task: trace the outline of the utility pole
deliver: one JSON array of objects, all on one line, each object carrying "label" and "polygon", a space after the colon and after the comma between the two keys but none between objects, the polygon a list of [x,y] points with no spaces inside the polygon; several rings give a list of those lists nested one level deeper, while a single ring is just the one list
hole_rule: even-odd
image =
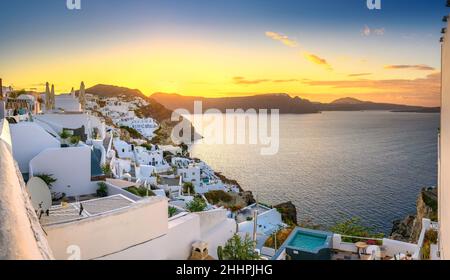
[{"label": "utility pole", "polygon": [[257,226],[258,218],[258,204],[259,206],[258,198],[258,194],[257,192],[256,199],[256,210],[254,212],[254,216],[253,220],[254,222],[253,237],[253,241],[256,242],[257,242],[257,230],[258,224]]},{"label": "utility pole", "polygon": [[3,101],[4,97],[3,96],[3,91],[2,78],[0,78],[0,120],[6,117],[6,101]]},{"label": "utility pole", "polygon": [[0,78],[0,101],[4,100],[3,99],[3,91],[2,78]]}]

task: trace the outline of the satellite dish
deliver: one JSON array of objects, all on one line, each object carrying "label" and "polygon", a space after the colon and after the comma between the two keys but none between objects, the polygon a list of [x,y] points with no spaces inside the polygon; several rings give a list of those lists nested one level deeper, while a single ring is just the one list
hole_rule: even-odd
[{"label": "satellite dish", "polygon": [[40,211],[45,212],[51,208],[52,204],[52,199],[50,190],[47,184],[40,178],[36,177],[32,177],[27,184],[27,188],[31,197],[32,204],[36,211]]}]

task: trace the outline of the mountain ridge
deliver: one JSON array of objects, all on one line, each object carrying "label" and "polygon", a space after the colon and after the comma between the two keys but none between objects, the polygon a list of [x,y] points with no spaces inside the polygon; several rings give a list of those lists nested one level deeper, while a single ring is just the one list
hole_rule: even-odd
[{"label": "mountain ridge", "polygon": [[386,103],[378,103],[370,101],[364,101],[351,97],[346,97],[335,100],[330,103],[311,102],[311,101],[297,96],[293,97],[285,93],[271,93],[256,95],[232,97],[224,97],[212,98],[196,96],[185,96],[175,93],[164,93],[160,92],[147,96],[138,89],[132,89],[125,87],[102,84],[98,84],[87,89],[86,92],[100,96],[107,97],[115,97],[125,95],[133,97],[140,97],[151,102],[154,106],[147,108],[148,113],[152,115],[159,121],[163,121],[169,119],[174,111],[178,109],[185,109],[192,113],[194,110],[194,101],[202,101],[202,112],[211,109],[217,109],[223,113],[228,109],[244,109],[242,110],[254,109],[258,110],[265,109],[279,109],[281,114],[303,114],[318,113],[326,111],[359,111],[382,110],[396,112],[408,112],[431,113],[441,112],[439,107],[428,107]]},{"label": "mountain ridge", "polygon": [[177,94],[156,93],[150,96],[165,106],[173,110],[183,108],[193,113],[193,105],[194,101],[202,101],[204,110],[216,108],[223,112],[227,109],[242,109],[246,110],[251,108],[258,109],[279,109],[281,114],[300,114],[319,113],[325,111],[357,111],[380,110],[399,112],[419,112],[428,113],[439,112],[441,108],[435,107],[428,107],[386,103],[378,103],[370,101],[364,101],[350,97],[341,98],[329,103],[312,102],[308,100],[297,97],[292,97],[285,93],[273,94],[266,94],[249,96],[231,97],[212,98],[189,96],[184,96]]}]

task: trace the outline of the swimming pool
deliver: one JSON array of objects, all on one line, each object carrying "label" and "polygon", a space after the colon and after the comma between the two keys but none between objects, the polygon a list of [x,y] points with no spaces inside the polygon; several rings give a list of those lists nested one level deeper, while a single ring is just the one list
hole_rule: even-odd
[{"label": "swimming pool", "polygon": [[331,255],[333,234],[328,232],[313,230],[301,228],[296,228],[290,235],[286,241],[277,253],[276,257],[280,255],[283,252],[285,252],[288,258],[292,260],[331,260]]},{"label": "swimming pool", "polygon": [[323,235],[318,235],[302,232],[297,232],[297,233],[292,240],[287,246],[297,248],[302,250],[313,251],[320,247],[323,247],[326,242],[327,236]]}]

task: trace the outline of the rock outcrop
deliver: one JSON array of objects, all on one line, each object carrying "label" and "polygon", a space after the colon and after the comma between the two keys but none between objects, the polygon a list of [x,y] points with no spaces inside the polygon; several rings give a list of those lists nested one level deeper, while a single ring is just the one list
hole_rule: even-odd
[{"label": "rock outcrop", "polygon": [[285,223],[290,224],[298,224],[297,217],[297,210],[295,205],[290,201],[288,202],[282,203],[278,205],[274,206],[282,215],[282,218]]},{"label": "rock outcrop", "polygon": [[390,238],[401,241],[408,242],[416,243],[418,241],[422,228],[422,220],[425,218],[435,221],[437,220],[437,188],[427,188],[422,190],[417,200],[417,211],[416,215],[410,215],[404,219],[400,220],[394,221],[394,225],[391,234]]}]

